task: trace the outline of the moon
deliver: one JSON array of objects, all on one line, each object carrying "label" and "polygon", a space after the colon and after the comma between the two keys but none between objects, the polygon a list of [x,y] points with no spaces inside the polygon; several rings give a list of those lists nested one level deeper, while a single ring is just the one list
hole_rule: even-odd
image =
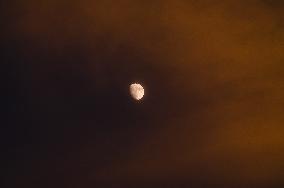
[{"label": "moon", "polygon": [[141,100],[143,98],[144,94],[144,90],[143,86],[137,83],[133,83],[132,85],[131,83],[129,90],[130,88],[130,93],[132,97],[136,100]]}]

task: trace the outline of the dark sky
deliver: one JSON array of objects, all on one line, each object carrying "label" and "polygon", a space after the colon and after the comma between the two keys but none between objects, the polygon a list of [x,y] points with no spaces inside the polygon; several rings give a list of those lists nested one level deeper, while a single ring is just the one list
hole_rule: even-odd
[{"label": "dark sky", "polygon": [[[205,0],[178,0],[174,1],[166,0],[141,1],[127,0],[32,0],[6,1],[2,0],[0,5],[1,51],[1,112],[3,116],[0,121],[1,153],[1,174],[3,174],[5,187],[54,188],[122,188],[133,187],[137,188],[242,187],[256,187],[271,188],[284,186],[284,0],[221,0],[217,1]],[[146,94],[142,101],[134,101],[129,94],[128,87],[131,82],[138,82],[145,86]]]}]

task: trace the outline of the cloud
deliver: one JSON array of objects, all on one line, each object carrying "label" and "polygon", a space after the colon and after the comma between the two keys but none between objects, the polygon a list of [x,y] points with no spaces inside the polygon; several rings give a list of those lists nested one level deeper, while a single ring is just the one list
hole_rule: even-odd
[{"label": "cloud", "polygon": [[[165,183],[176,185],[180,182],[187,184],[208,184],[245,185],[249,182],[254,185],[272,186],[281,182],[284,156],[283,123],[283,105],[284,101],[283,74],[284,47],[283,6],[282,1],[254,0],[244,1],[162,1],[142,2],[126,0],[122,1],[30,1],[20,4],[7,4],[7,10],[0,13],[6,16],[4,33],[5,40],[19,57],[19,62],[24,61],[29,72],[22,71],[21,84],[27,88],[30,102],[32,111],[39,111],[43,117],[40,121],[44,121],[45,117],[62,122],[70,122],[77,128],[83,125],[95,124],[92,128],[81,128],[78,134],[87,135],[96,148],[89,147],[86,140],[77,150],[97,158],[94,163],[87,156],[81,155],[95,167],[84,172],[84,184],[92,184],[94,180],[127,184],[136,184],[154,182],[158,185]],[[147,89],[147,100],[143,101],[143,106],[135,106],[128,101],[128,84],[134,81],[142,81]],[[101,165],[100,160],[107,157],[104,147],[111,149],[112,158]],[[107,134],[113,135],[109,142],[118,144],[118,150],[107,144]],[[85,132],[97,131],[97,140],[92,142],[92,136]],[[54,109],[65,112],[62,116],[55,113]],[[105,143],[99,148],[98,143]],[[116,135],[119,127],[121,132]],[[124,152],[118,155],[120,149]],[[79,163],[73,158],[74,163]],[[36,109],[40,106],[41,111]]]}]

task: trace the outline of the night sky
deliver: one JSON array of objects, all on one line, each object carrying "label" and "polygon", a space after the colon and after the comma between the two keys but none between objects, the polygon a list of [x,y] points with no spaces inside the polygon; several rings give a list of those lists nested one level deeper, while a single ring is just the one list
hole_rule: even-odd
[{"label": "night sky", "polygon": [[[255,187],[265,188],[284,187],[284,0],[221,0],[217,1],[205,0],[160,0],[146,1],[124,0],[30,0],[8,1],[1,0],[0,4],[1,90],[1,108],[0,130],[1,156],[0,169],[5,185],[0,187],[59,188],[208,188],[216,187],[225,188]],[[129,84],[139,81],[144,87],[146,92],[142,101],[135,101],[129,94]]]}]

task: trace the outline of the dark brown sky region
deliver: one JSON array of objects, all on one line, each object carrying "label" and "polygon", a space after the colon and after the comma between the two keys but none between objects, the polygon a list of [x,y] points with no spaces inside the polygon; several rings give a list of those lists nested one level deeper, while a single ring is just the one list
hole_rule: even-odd
[{"label": "dark brown sky region", "polygon": [[[1,1],[0,10],[1,38],[1,110],[3,117],[0,122],[1,152],[1,173],[4,180],[4,187],[55,188],[215,188],[265,188],[284,187],[284,0],[221,0],[217,1],[205,0],[200,1],[194,0],[156,0],[150,1],[120,0],[20,0],[18,1]],[[142,101],[138,102],[132,99],[129,93],[129,83],[138,82],[144,86],[146,93]]]}]

